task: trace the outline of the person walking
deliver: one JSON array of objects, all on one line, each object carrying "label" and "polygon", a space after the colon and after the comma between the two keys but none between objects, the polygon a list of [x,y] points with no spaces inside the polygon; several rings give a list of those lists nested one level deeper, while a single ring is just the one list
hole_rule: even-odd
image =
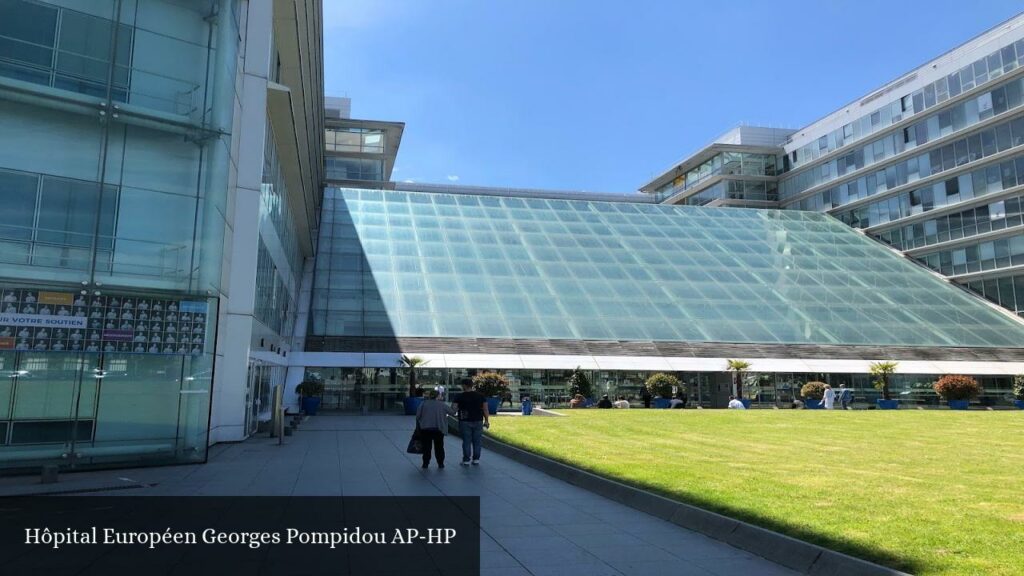
[{"label": "person walking", "polygon": [[641,397],[643,402],[644,408],[651,408],[651,403],[652,397],[650,392],[645,385],[641,390]]},{"label": "person walking", "polygon": [[822,400],[823,408],[827,410],[831,410],[834,409],[835,396],[835,392],[830,385],[826,384],[825,386],[823,398]]},{"label": "person walking", "polygon": [[461,462],[462,466],[478,465],[481,456],[482,444],[482,433],[484,428],[489,427],[489,418],[487,400],[483,395],[474,390],[474,385],[471,379],[465,377],[461,382],[463,391],[456,401],[460,432],[462,439],[463,458]]},{"label": "person walking", "polygon": [[444,468],[445,454],[444,439],[447,428],[447,415],[455,415],[455,410],[440,400],[440,394],[436,389],[429,392],[429,397],[424,400],[417,409],[416,418],[416,423],[423,445],[422,468],[427,469],[431,460],[432,452],[439,468]]},{"label": "person walking", "polygon": [[852,390],[846,387],[846,382],[840,384],[839,397],[840,402],[842,410],[849,410],[853,395]]}]

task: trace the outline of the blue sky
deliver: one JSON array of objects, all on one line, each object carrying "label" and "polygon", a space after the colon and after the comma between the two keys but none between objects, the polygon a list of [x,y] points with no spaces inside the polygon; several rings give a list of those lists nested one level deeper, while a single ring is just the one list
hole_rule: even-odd
[{"label": "blue sky", "polygon": [[662,170],[739,123],[794,127],[804,126],[1020,12],[1020,0],[842,1],[823,0],[699,2],[640,0],[324,0],[326,94],[353,98],[353,118],[406,121],[394,180],[617,192],[633,191]]}]

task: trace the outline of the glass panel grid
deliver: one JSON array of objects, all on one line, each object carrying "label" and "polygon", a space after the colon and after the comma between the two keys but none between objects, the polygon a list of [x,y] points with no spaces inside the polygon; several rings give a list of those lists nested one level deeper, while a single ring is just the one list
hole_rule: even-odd
[{"label": "glass panel grid", "polygon": [[[330,275],[330,290],[318,282],[313,311],[315,335],[360,336],[591,339],[934,346],[1013,347],[1024,341],[1023,326],[828,216],[809,212],[616,204],[586,201],[527,199],[518,202],[471,196],[329,188],[325,205],[333,208],[321,234],[335,240],[317,262],[359,262],[358,271],[348,264],[316,269],[318,275]],[[367,218],[397,204],[455,208],[462,215],[445,218],[450,224],[424,235],[421,219],[390,219],[384,227],[369,223]],[[334,319],[327,311],[349,309],[334,302],[341,298],[363,313]],[[345,290],[343,276],[363,274],[362,290]],[[581,227],[562,218],[567,214],[584,214],[592,226]],[[638,234],[639,230],[653,228],[661,234]]]}]

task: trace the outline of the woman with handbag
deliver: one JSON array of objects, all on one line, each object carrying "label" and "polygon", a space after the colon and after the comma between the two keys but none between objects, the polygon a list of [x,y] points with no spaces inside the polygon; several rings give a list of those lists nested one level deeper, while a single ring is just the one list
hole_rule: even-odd
[{"label": "woman with handbag", "polygon": [[444,468],[445,453],[444,446],[444,438],[448,425],[447,418],[449,414],[455,415],[455,409],[450,407],[439,399],[439,391],[431,390],[428,397],[421,404],[417,410],[416,419],[417,431],[423,446],[422,457],[422,468],[428,468],[433,450],[439,468]]}]

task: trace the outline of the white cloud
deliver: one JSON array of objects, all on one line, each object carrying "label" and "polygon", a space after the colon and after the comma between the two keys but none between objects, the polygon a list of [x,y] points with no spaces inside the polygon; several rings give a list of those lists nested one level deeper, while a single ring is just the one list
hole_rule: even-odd
[{"label": "white cloud", "polygon": [[412,179],[406,179],[401,182],[405,183],[414,183],[414,180]]},{"label": "white cloud", "polygon": [[458,175],[448,175],[447,178],[448,181],[455,182],[459,180],[460,179]]}]

